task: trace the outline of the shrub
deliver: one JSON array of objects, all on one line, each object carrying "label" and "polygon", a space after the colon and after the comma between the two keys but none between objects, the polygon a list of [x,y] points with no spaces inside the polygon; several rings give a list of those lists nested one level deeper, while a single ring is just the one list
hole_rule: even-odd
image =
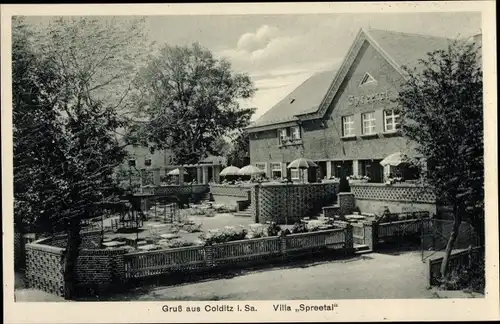
[{"label": "shrub", "polygon": [[448,290],[467,290],[475,292],[484,293],[485,283],[485,261],[486,260],[482,259],[477,262],[473,263],[471,267],[463,266],[452,270],[448,280],[440,280],[441,288]]},{"label": "shrub", "polygon": [[231,227],[227,227],[221,231],[220,230],[200,235],[200,238],[204,240],[207,245],[222,243],[239,240],[245,239],[248,233],[246,229],[241,226],[237,228]]},{"label": "shrub", "polygon": [[195,243],[191,241],[189,241],[182,239],[173,239],[175,240],[171,240],[165,245],[169,248],[177,248],[182,247],[191,246],[195,245]]},{"label": "shrub", "polygon": [[292,228],[291,233],[296,234],[300,233],[304,233],[308,232],[308,231],[304,223],[298,223],[298,222],[294,224]]},{"label": "shrub", "polygon": [[267,230],[267,236],[277,236],[280,231],[281,231],[281,227],[277,224],[275,222],[271,222],[268,227]]},{"label": "shrub", "polygon": [[339,184],[339,192],[348,192],[352,191],[350,189],[349,181],[345,178],[344,177],[340,179]]}]

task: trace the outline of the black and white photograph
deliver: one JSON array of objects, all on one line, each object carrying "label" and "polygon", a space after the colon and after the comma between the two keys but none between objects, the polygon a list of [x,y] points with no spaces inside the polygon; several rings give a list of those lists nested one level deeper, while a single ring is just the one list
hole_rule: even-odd
[{"label": "black and white photograph", "polygon": [[[479,319],[498,319],[498,232],[496,140],[496,37],[493,1],[436,3],[409,3],[383,7],[384,2],[312,5],[308,13],[306,4],[277,3],[272,6],[211,4],[141,5],[82,6],[64,5],[60,13],[51,5],[2,7],[2,171],[4,256],[4,295],[17,322],[46,322],[45,316],[35,310],[24,313],[21,307],[72,308],[71,313],[46,315],[54,322],[68,323],[91,318],[96,322],[143,321],[219,321],[235,322],[272,319],[336,321],[358,315],[359,307],[376,312],[374,319],[389,320],[391,312],[421,314],[409,320],[452,318],[460,310]],[[423,311],[440,300],[457,302],[448,310]],[[424,302],[421,313],[404,308]],[[383,301],[385,306],[369,306],[371,301]],[[468,305],[482,305],[477,314]]]}]

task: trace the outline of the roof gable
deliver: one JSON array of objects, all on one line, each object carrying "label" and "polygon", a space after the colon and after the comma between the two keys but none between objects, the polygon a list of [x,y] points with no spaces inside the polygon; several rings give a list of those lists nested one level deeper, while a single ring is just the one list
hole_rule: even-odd
[{"label": "roof gable", "polygon": [[419,59],[424,59],[427,53],[435,50],[447,48],[451,41],[445,38],[380,30],[368,30],[361,29],[356,37],[347,54],[339,70],[317,110],[311,110],[298,116],[302,120],[306,120],[322,118],[333,101],[340,87],[345,80],[355,61],[364,43],[367,42],[386,59],[389,64],[393,66],[396,71],[405,77],[403,66],[414,67],[418,66]]}]

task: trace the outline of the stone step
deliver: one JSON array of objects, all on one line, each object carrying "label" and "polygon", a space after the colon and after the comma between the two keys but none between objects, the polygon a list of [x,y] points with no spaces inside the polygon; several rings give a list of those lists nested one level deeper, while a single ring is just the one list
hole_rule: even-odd
[{"label": "stone step", "polygon": [[240,212],[233,213],[234,216],[241,217],[252,217],[252,214],[250,212],[246,213],[248,212],[244,212],[240,211]]},{"label": "stone step", "polygon": [[354,244],[354,247],[355,251],[363,251],[370,250],[370,247],[368,245],[362,244]]}]

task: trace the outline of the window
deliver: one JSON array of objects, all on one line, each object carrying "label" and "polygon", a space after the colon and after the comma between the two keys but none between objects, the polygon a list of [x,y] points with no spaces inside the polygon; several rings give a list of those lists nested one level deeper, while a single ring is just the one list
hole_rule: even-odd
[{"label": "window", "polygon": [[346,116],[342,117],[343,125],[343,136],[354,136],[355,134],[354,120],[354,116],[352,115],[348,116]]},{"label": "window", "polygon": [[150,157],[146,157],[145,160],[144,164],[146,165],[144,166],[150,166],[152,165],[152,161]]},{"label": "window", "polygon": [[255,166],[261,170],[265,172],[266,171],[266,167],[265,163],[256,163]]},{"label": "window", "polygon": [[279,129],[279,144],[282,145],[286,142],[288,137],[287,134],[287,130],[286,128],[284,129]]},{"label": "window", "polygon": [[367,135],[370,134],[374,134],[375,132],[375,116],[374,112],[368,112],[370,113],[366,113],[362,114],[362,124],[363,134]]},{"label": "window", "polygon": [[400,116],[398,112],[394,110],[384,110],[384,131],[386,132],[390,132],[395,131],[397,130],[400,123]]},{"label": "window", "polygon": [[130,167],[134,167],[136,166],[136,162],[135,159],[129,159],[128,162],[128,166]]},{"label": "window", "polygon": [[291,132],[292,141],[299,140],[300,140],[301,136],[300,132],[300,128],[299,126],[295,126],[290,128]]},{"label": "window", "polygon": [[296,180],[300,179],[300,170],[298,169],[290,169],[291,179]]},{"label": "window", "polygon": [[271,175],[273,179],[277,179],[275,178],[281,179],[282,177],[282,170],[281,163],[271,163],[271,171],[272,175]]},{"label": "window", "polygon": [[365,73],[365,74],[361,80],[360,85],[360,86],[371,83],[375,83],[376,81],[369,73]]}]

